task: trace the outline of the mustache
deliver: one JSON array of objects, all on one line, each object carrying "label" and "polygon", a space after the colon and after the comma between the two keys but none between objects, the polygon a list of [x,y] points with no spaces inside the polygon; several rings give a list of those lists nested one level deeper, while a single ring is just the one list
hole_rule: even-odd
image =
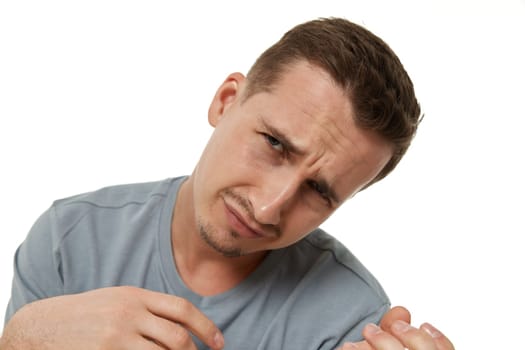
[{"label": "mustache", "polygon": [[244,211],[251,220],[255,222],[260,226],[266,231],[274,232],[277,237],[281,237],[282,233],[280,228],[278,225],[266,224],[259,223],[256,219],[253,213],[253,208],[250,202],[245,198],[230,189],[224,189],[223,194],[229,197],[237,203]]}]

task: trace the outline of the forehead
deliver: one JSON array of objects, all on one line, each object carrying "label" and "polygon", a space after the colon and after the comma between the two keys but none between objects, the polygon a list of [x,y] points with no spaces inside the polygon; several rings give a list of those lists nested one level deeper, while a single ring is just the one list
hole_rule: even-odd
[{"label": "forehead", "polygon": [[271,116],[277,116],[275,122],[283,124],[291,124],[295,128],[301,128],[304,132],[314,131],[316,127],[320,127],[333,136],[345,136],[344,132],[353,122],[353,109],[350,99],[343,89],[323,69],[302,60],[286,66],[285,70],[280,74],[279,78],[271,87],[269,91],[260,93],[264,98],[259,99],[260,103],[256,107],[263,115],[266,111]]},{"label": "forehead", "polygon": [[300,61],[287,69],[270,91],[257,94],[246,100],[258,120],[282,133],[305,156],[300,159],[304,162],[305,171],[310,175],[321,176],[339,190],[342,198],[351,195],[371,180],[383,167],[391,157],[391,146],[374,132],[358,128],[355,123],[352,104],[347,94],[325,71],[304,61]]}]

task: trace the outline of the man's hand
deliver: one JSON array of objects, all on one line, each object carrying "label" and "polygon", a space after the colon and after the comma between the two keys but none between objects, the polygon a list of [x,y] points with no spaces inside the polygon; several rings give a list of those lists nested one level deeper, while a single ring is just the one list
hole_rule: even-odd
[{"label": "man's hand", "polygon": [[448,338],[435,328],[427,323],[422,324],[420,328],[416,328],[410,325],[411,317],[409,311],[402,307],[395,307],[386,313],[380,323],[380,327],[372,324],[367,325],[363,331],[364,341],[356,343],[346,343],[337,350],[402,350],[406,349],[413,350],[454,350],[454,346]]},{"label": "man's hand", "polygon": [[224,342],[221,332],[209,319],[187,300],[169,295],[133,287],[113,287],[95,290],[79,294],[62,296],[40,300],[25,306],[18,311],[6,326],[0,344],[0,348],[5,350],[48,349],[75,349],[79,350],[98,349],[156,350],[165,349],[196,349],[189,332],[193,334],[213,350],[222,349]]}]

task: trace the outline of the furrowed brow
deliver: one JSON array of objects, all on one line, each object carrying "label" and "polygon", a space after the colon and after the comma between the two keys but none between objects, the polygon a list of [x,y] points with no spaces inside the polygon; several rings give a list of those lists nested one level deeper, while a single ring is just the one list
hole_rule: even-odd
[{"label": "furrowed brow", "polygon": [[333,189],[326,181],[322,179],[321,179],[316,180],[316,181],[321,190],[325,193],[327,197],[331,199],[334,203],[338,204],[340,203],[340,199],[337,195]]},{"label": "furrowed brow", "polygon": [[[274,127],[270,125],[265,121],[263,117],[259,116],[259,120],[268,133],[274,137],[279,140],[279,141],[287,151],[293,154],[300,155],[306,154],[306,151],[302,150],[297,146],[282,132]],[[323,192],[326,193],[327,197],[331,199],[334,203],[339,204],[341,201],[339,197],[325,179],[317,179],[313,181],[315,181]]]}]

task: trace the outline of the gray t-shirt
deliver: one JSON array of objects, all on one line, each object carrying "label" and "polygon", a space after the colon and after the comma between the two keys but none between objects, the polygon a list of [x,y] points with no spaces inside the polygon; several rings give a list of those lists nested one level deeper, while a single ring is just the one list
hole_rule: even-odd
[{"label": "gray t-shirt", "polygon": [[[272,251],[251,275],[234,288],[218,295],[203,297],[188,289],[177,272],[171,247],[170,224],[179,186],[185,178],[181,177],[157,182],[110,187],[57,201],[38,219],[15,255],[12,293],[6,314],[6,323],[20,307],[35,300],[111,286],[131,285],[182,297],[192,302],[221,329],[225,337],[226,349],[236,350],[243,349],[271,350],[282,349],[334,349],[346,340],[355,341],[361,339],[361,331],[365,324],[371,322],[377,323],[390,306],[389,300],[378,282],[343,245],[319,228],[290,247]],[[205,348],[197,339],[199,349]]]}]

